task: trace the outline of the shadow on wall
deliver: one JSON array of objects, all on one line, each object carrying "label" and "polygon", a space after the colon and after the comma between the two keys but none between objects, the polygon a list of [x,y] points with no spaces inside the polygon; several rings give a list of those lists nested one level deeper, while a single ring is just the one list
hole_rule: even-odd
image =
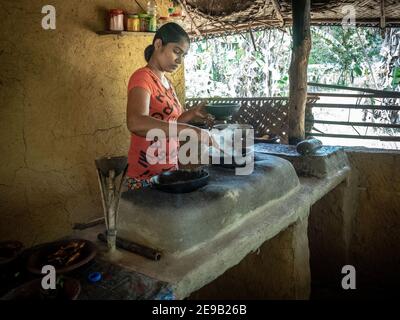
[{"label": "shadow on wall", "polygon": [[86,29],[93,32],[97,32],[103,30],[108,30],[109,24],[109,17],[108,13],[110,8],[107,8],[103,6],[96,6],[95,13],[96,11],[96,15],[98,18],[98,20],[89,20],[83,21],[81,26],[85,29]]}]

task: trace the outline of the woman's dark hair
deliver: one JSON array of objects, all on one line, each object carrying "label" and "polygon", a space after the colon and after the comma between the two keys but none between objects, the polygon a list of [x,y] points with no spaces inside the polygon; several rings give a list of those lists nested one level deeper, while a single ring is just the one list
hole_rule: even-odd
[{"label": "woman's dark hair", "polygon": [[152,45],[147,46],[144,52],[145,59],[148,63],[153,53],[155,48],[154,43],[157,39],[161,39],[163,46],[169,43],[177,43],[185,39],[189,44],[190,42],[189,37],[185,30],[179,25],[175,23],[171,22],[172,23],[167,23],[160,27],[157,31],[154,37]]}]

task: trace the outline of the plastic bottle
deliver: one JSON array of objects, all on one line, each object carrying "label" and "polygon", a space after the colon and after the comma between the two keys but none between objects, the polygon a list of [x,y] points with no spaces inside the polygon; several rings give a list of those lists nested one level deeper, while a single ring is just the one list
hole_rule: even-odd
[{"label": "plastic bottle", "polygon": [[157,14],[157,5],[155,1],[153,0],[149,0],[147,3],[147,13],[148,15],[152,15],[156,16]]},{"label": "plastic bottle", "polygon": [[149,0],[147,3],[147,13],[149,18],[148,19],[148,31],[153,32],[155,32],[157,28],[157,17],[156,19],[157,11],[157,6],[155,1],[153,0]]},{"label": "plastic bottle", "polygon": [[158,293],[154,299],[155,300],[176,300],[176,298],[171,288],[164,288]]}]

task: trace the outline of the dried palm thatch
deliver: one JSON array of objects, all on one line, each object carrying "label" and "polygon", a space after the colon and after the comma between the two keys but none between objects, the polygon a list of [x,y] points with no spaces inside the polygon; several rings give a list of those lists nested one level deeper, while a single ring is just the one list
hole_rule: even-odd
[{"label": "dried palm thatch", "polygon": [[[229,33],[237,32],[241,30],[270,27],[279,27],[292,24],[291,0],[246,0],[242,1],[222,0],[180,0],[187,13],[184,23],[192,36]],[[400,1],[396,0],[357,0],[353,1],[345,0],[311,0],[311,23],[318,25],[341,24],[344,17],[348,12],[344,6],[352,6],[355,10],[356,24],[361,25],[388,27],[400,26]]]}]

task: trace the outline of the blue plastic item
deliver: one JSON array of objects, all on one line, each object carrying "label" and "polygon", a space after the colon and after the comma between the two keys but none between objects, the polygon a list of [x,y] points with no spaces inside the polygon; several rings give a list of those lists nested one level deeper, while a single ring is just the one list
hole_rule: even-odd
[{"label": "blue plastic item", "polygon": [[93,272],[88,275],[88,278],[89,282],[94,283],[100,281],[102,278],[102,276],[100,272]]},{"label": "blue plastic item", "polygon": [[160,292],[158,294],[154,299],[155,300],[176,300],[176,298],[171,289],[169,288],[165,290],[164,289]]}]

